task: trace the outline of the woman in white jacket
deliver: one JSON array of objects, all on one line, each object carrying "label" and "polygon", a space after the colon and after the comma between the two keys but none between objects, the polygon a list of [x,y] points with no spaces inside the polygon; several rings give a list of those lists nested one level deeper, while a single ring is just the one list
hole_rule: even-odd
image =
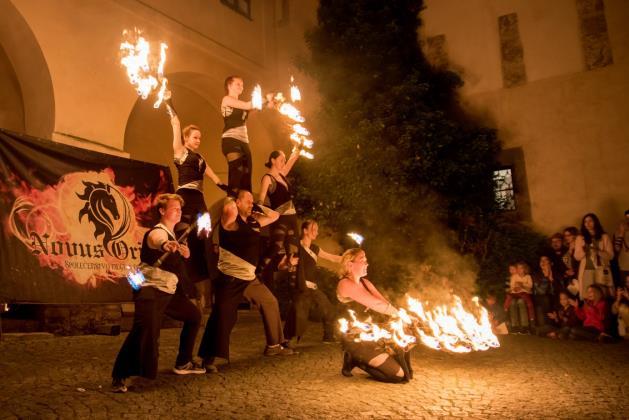
[{"label": "woman in white jacket", "polygon": [[575,259],[580,262],[578,279],[579,285],[579,294],[582,300],[588,287],[593,284],[599,284],[609,296],[613,291],[613,283],[609,267],[609,262],[614,256],[612,241],[609,236],[604,230],[597,216],[592,213],[588,213],[583,217],[580,231],[580,235],[576,239],[574,255]]}]

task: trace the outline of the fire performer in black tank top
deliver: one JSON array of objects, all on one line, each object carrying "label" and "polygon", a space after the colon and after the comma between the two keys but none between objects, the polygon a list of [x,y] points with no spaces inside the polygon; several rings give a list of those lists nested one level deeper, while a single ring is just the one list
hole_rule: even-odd
[{"label": "fire performer in black tank top", "polygon": [[[337,299],[348,308],[360,314],[370,310],[388,316],[397,316],[398,311],[376,288],[366,277],[368,264],[366,254],[362,249],[354,248],[344,252],[341,261],[341,278],[337,286]],[[352,376],[352,369],[357,366],[371,375],[374,379],[384,382],[405,382],[412,379],[412,371],[410,365],[410,352],[397,351],[394,355],[389,354],[382,346],[375,342],[360,341],[356,342],[344,339],[342,342],[344,353],[342,372],[343,376]]]},{"label": "fire performer in black tank top", "polygon": [[[184,224],[190,225],[194,223],[199,214],[208,212],[203,193],[203,180],[207,176],[222,190],[227,191],[227,187],[214,172],[198,152],[201,140],[201,131],[196,125],[188,125],[183,130],[183,139],[179,118],[170,104],[168,110],[171,117],[171,123],[173,131],[173,142],[174,162],[178,172],[178,183],[177,194],[183,198],[184,202],[182,210],[182,224],[178,226],[178,230],[187,228]],[[210,251],[209,244],[204,237],[198,237],[195,231],[188,237],[191,251],[191,259],[187,262],[189,275],[196,281],[200,281],[209,278],[208,255]]]},{"label": "fire performer in black tank top", "polygon": [[[224,119],[224,127],[222,135],[222,152],[227,159],[228,167],[228,183],[230,191],[236,191],[242,189],[252,191],[251,181],[252,173],[252,159],[246,123],[249,113],[254,109],[251,101],[246,102],[238,99],[243,91],[243,79],[237,76],[229,76],[224,83],[225,94],[221,103],[221,112]],[[269,107],[273,107],[273,94],[268,94],[267,103]]]},{"label": "fire performer in black tank top", "polygon": [[248,191],[240,190],[236,200],[227,198],[223,208],[219,229],[219,258],[218,267],[220,275],[215,284],[215,302],[199,348],[199,355],[204,361],[207,371],[216,371],[215,361],[217,357],[229,360],[229,342],[231,332],[237,320],[237,310],[243,296],[260,307],[263,318],[267,340],[266,355],[285,355],[292,354],[292,350],[283,348],[280,343],[284,342],[278,304],[274,296],[256,277],[256,270],[260,254],[260,228],[274,222],[279,216],[277,212],[263,207],[264,214],[252,213],[253,205],[253,195]]},{"label": "fire performer in black tank top", "polygon": [[173,232],[174,225],[181,219],[181,197],[175,194],[163,194],[158,199],[158,208],[161,216],[160,223],[150,230],[144,236],[141,251],[141,262],[152,266],[166,251],[171,253],[160,266],[162,270],[177,275],[176,290],[156,288],[147,284],[134,294],[135,308],[133,325],[116,359],[112,374],[113,380],[111,389],[115,392],[126,392],[125,379],[131,376],[141,376],[152,379],[156,378],[158,363],[160,329],[164,313],[174,319],[184,321],[180,337],[180,344],[174,370],[175,374],[192,374],[205,373],[205,369],[195,366],[192,362],[193,347],[201,320],[201,312],[190,300],[195,294],[196,290],[187,275],[184,260],[189,257],[190,251],[186,245],[178,243]]},{"label": "fire performer in black tank top", "polygon": [[293,298],[284,329],[285,339],[290,340],[294,337],[301,338],[306,331],[311,307],[315,305],[318,309],[323,323],[323,341],[327,343],[335,342],[334,327],[335,311],[327,296],[319,288],[317,282],[317,262],[319,257],[335,263],[341,263],[341,256],[330,254],[311,242],[318,237],[318,225],[316,221],[310,219],[303,222],[301,229],[301,238],[298,256],[299,256],[297,272],[297,284],[293,294]]}]

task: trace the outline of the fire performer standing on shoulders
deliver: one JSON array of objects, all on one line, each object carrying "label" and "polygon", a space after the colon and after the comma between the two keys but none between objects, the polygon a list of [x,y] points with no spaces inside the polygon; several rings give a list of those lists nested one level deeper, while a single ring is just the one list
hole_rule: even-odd
[{"label": "fire performer standing on shoulders", "polygon": [[195,366],[192,360],[193,348],[201,320],[200,310],[189,300],[195,293],[194,286],[189,279],[185,270],[184,259],[191,255],[187,245],[177,242],[173,232],[174,226],[180,221],[183,201],[178,194],[163,194],[158,197],[157,206],[161,217],[159,223],[144,235],[140,257],[142,262],[152,266],[167,252],[171,253],[162,261],[161,270],[176,275],[177,283],[166,289],[146,285],[134,292],[135,309],[133,325],[116,359],[112,374],[112,392],[127,392],[125,380],[132,376],[141,376],[151,379],[156,377],[158,365],[160,329],[164,313],[174,319],[184,322],[180,337],[179,351],[173,371],[177,374],[205,374],[205,369]]},{"label": "fire performer standing on shoulders", "polygon": [[[347,305],[349,309],[353,309],[358,313],[370,310],[389,316],[398,316],[398,310],[388,302],[370,281],[365,278],[367,271],[368,264],[365,252],[359,248],[353,248],[344,252],[341,259],[341,278],[337,286],[337,297],[339,301]],[[396,351],[392,356],[379,342],[365,341],[356,342],[344,337],[342,343],[344,351],[342,372],[343,376],[352,376],[351,370],[357,366],[379,381],[393,383],[406,382],[413,377],[410,368],[410,361],[409,352]]]},{"label": "fire performer standing on shoulders", "polygon": [[268,288],[256,277],[256,269],[260,255],[260,228],[276,221],[280,215],[276,212],[261,206],[263,213],[252,213],[253,205],[253,195],[248,191],[240,189],[235,200],[229,197],[225,201],[219,227],[219,257],[218,268],[221,273],[215,283],[215,302],[200,345],[198,354],[204,360],[204,364],[209,373],[217,371],[214,359],[218,357],[229,360],[229,344],[231,332],[237,320],[237,310],[243,296],[257,305],[262,313],[267,341],[265,355],[287,355],[293,353],[291,349],[283,348],[280,343],[284,342],[278,303]]},{"label": "fire performer standing on shoulders", "polygon": [[[246,102],[238,99],[244,88],[243,79],[237,76],[228,76],[224,83],[225,94],[221,103],[221,110],[224,121],[224,127],[222,135],[222,153],[226,157],[228,165],[228,185],[231,192],[237,191],[242,189],[252,191],[251,179],[252,175],[252,159],[246,123],[249,112],[255,109],[251,101]],[[273,106],[272,94],[268,94],[266,103],[269,107]]]},{"label": "fire performer standing on shoulders", "polygon": [[[227,187],[218,177],[198,152],[201,141],[201,131],[196,125],[188,125],[183,130],[183,140],[180,121],[169,99],[166,103],[168,113],[171,117],[171,123],[173,131],[173,142],[174,162],[178,172],[178,183],[177,194],[183,198],[184,204],[182,210],[182,223],[193,224],[199,214],[208,212],[203,193],[203,181],[205,176],[209,177],[218,187],[225,191]],[[209,249],[205,239],[195,234],[190,236],[189,242],[192,254],[189,265],[189,273],[198,281],[209,278],[207,262]]]}]

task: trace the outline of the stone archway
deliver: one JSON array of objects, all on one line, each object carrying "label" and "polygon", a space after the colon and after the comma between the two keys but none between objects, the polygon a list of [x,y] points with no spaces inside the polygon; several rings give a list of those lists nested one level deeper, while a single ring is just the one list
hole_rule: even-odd
[{"label": "stone archway", "polygon": [[[54,92],[51,78],[47,63],[37,40],[26,21],[9,0],[0,0],[0,45],[13,69],[16,81],[19,86],[23,112],[22,131],[30,135],[50,139],[54,130],[55,118],[55,111]],[[15,97],[12,103],[16,103]]]}]

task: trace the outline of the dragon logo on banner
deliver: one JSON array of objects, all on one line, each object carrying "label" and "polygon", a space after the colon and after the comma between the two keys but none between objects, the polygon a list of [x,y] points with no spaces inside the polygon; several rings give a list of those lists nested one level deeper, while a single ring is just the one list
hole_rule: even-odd
[{"label": "dragon logo on banner", "polygon": [[15,200],[9,218],[9,231],[21,241],[39,261],[40,266],[60,271],[67,280],[81,284],[97,286],[104,281],[116,281],[125,275],[127,267],[139,264],[141,240],[146,229],[136,224],[136,212],[141,213],[149,208],[153,199],[153,194],[142,198],[136,195],[133,187],[120,187],[114,183],[115,176],[111,168],[98,172],[75,172],[64,175],[56,185],[51,185],[42,190],[32,188],[24,189]]}]

